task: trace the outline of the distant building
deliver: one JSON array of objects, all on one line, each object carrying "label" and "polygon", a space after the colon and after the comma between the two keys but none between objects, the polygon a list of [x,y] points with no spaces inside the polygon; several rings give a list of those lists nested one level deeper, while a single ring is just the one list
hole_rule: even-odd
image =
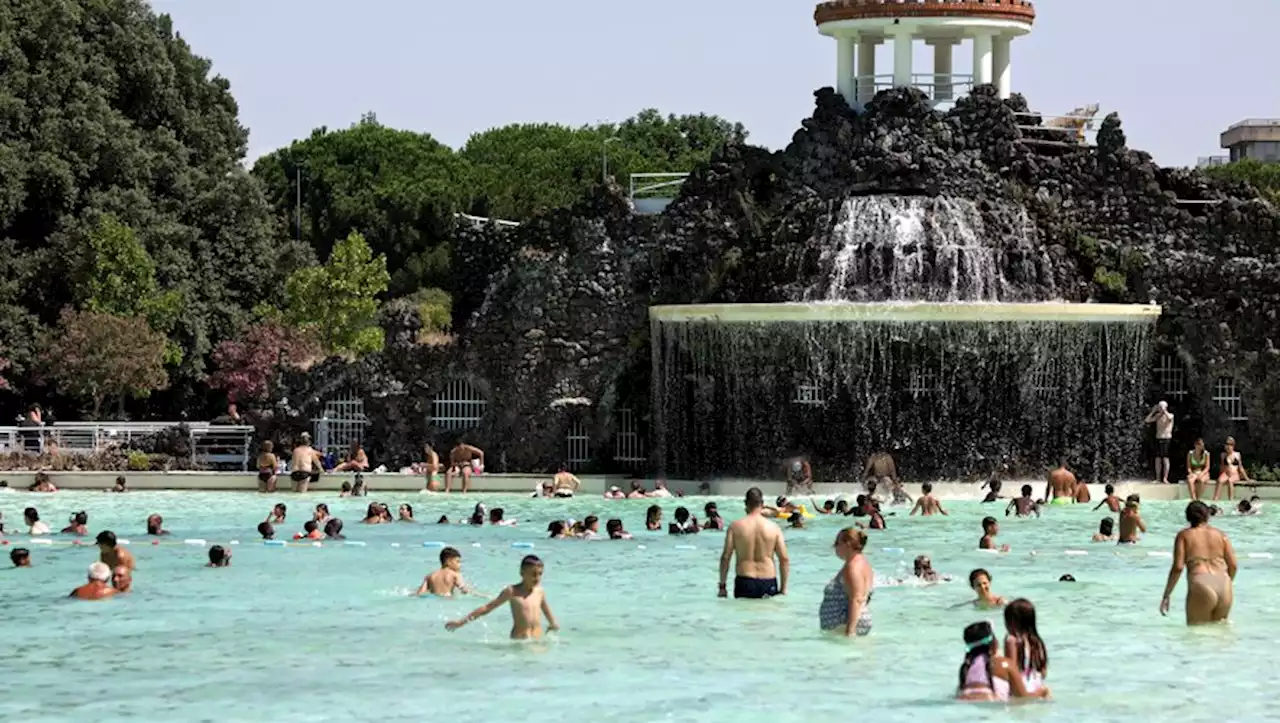
[{"label": "distant building", "polygon": [[1247,119],[1231,125],[1221,136],[1221,147],[1229,150],[1229,160],[1233,162],[1250,159],[1266,162],[1280,162],[1280,119]]}]

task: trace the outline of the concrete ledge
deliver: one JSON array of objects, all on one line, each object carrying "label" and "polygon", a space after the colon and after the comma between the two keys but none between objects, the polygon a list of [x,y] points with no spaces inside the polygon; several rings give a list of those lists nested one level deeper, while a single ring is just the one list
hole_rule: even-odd
[{"label": "concrete ledge", "polygon": [[[232,472],[124,472],[131,490],[257,491],[256,474]],[[705,483],[688,480],[668,480],[670,491],[690,495],[704,494],[741,498],[750,487],[760,487],[768,502],[786,493],[786,484],[780,481],[729,478]],[[480,474],[472,478],[471,491],[481,493],[531,493],[539,483],[551,480],[549,474]],[[119,472],[50,472],[51,478],[60,490],[103,490],[111,488]],[[1115,484],[1116,493],[1122,497],[1136,492],[1146,501],[1169,501],[1190,499],[1185,485],[1127,482]],[[425,487],[424,477],[398,474],[365,474],[370,491],[417,492]],[[938,482],[933,485],[933,493],[942,500],[980,500],[985,493],[978,484]],[[622,475],[583,475],[580,496],[600,496],[613,484],[628,490],[630,478]],[[1280,499],[1280,483],[1237,484],[1237,497],[1256,494],[1266,500]],[[820,484],[815,485],[815,498],[842,496],[852,497],[863,492],[859,484]],[[311,491],[337,492],[343,482],[355,479],[352,474],[325,474]],[[35,472],[0,473],[0,478],[17,491],[25,490],[32,482]],[[1002,492],[1004,497],[1015,496],[1022,484],[1031,484],[1038,498],[1044,491],[1044,481],[1005,481]],[[1089,485],[1095,504],[1104,496],[1103,485]],[[903,485],[912,498],[919,496],[921,484]],[[289,491],[288,475],[282,475],[278,482],[278,491]],[[652,490],[652,481],[646,481],[646,486]],[[802,500],[809,495],[797,495]]]}]

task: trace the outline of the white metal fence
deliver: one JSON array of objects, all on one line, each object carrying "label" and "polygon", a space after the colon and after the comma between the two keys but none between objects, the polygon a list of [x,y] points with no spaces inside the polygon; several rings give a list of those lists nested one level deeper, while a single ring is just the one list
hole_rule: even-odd
[{"label": "white metal fence", "polygon": [[631,409],[622,409],[618,411],[615,439],[614,461],[630,468],[641,468],[647,463],[647,457],[645,453],[645,439],[638,427],[636,416]]},{"label": "white metal fence", "polygon": [[473,428],[479,426],[484,416],[488,403],[484,396],[465,379],[454,379],[449,381],[444,390],[437,394],[432,403],[431,424],[436,427],[452,430],[460,430]]},{"label": "white metal fence", "polygon": [[1234,378],[1223,376],[1216,380],[1213,393],[1213,401],[1221,407],[1231,421],[1247,421],[1248,419],[1241,395],[1236,382]]},{"label": "white metal fence", "polygon": [[590,460],[590,439],[588,427],[584,420],[579,419],[573,422],[566,435],[567,451],[566,461],[571,470],[578,470]]},{"label": "white metal fence", "polygon": [[[179,426],[180,422],[103,422],[99,423],[63,423],[34,427],[0,427],[0,453],[85,455],[138,446],[148,438]],[[248,470],[251,448],[255,430],[252,426],[187,423],[188,438],[193,460],[197,466],[227,466]]]},{"label": "white metal fence", "polygon": [[364,400],[356,395],[354,390],[348,389],[327,400],[320,417],[312,420],[315,445],[322,453],[340,455],[346,452],[353,441],[364,442],[364,435],[368,420],[364,408]]}]

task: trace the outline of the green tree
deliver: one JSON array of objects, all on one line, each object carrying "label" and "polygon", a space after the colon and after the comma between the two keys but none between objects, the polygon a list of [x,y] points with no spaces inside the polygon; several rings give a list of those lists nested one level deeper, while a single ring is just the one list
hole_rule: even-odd
[{"label": "green tree", "polygon": [[1221,180],[1245,182],[1255,187],[1263,197],[1280,206],[1280,163],[1271,163],[1250,159],[1240,161],[1204,169],[1208,176]]},{"label": "green tree", "polygon": [[167,384],[168,379],[164,369],[165,337],[151,328],[147,320],[141,317],[125,317],[107,313],[70,310],[64,311],[55,330],[46,336],[44,347],[44,366],[60,392],[92,403],[92,418],[98,420],[104,400],[118,399],[122,408],[125,398],[144,397]]},{"label": "green tree", "polygon": [[312,331],[329,353],[360,355],[382,350],[384,339],[383,330],[377,326],[378,297],[386,291],[389,279],[385,255],[374,257],[370,247],[359,233],[351,232],[346,238],[336,244],[326,264],[297,270],[286,282],[284,318],[289,325]]},{"label": "green tree", "polygon": [[333,241],[359,231],[375,254],[384,254],[393,273],[389,283],[390,292],[398,297],[423,287],[447,285],[450,281],[449,240],[454,214],[470,202],[466,166],[451,149],[425,134],[388,128],[368,114],[360,122],[345,130],[316,129],[310,137],[258,159],[252,174],[264,183],[281,233],[293,236],[298,233],[296,216],[299,177],[302,191],[302,236],[322,259],[331,253]]},{"label": "green tree", "polygon": [[260,184],[241,167],[248,140],[226,80],[210,75],[210,62],[194,55],[166,16],[157,16],[143,0],[8,0],[0,4],[0,233],[0,321],[0,345],[14,361],[16,387],[26,385],[36,350],[29,341],[57,322],[59,310],[84,300],[79,285],[101,219],[109,215],[131,229],[154,263],[157,289],[182,295],[168,335],[182,350],[182,363],[173,369],[173,384],[161,400],[171,414],[204,397],[205,362],[215,343],[242,328],[254,304],[281,300],[280,279],[315,256],[293,244],[278,242]]}]

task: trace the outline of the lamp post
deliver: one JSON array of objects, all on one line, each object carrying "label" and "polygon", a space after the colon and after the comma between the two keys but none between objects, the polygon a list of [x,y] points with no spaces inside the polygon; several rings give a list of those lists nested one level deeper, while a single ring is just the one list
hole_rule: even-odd
[{"label": "lamp post", "polygon": [[617,142],[622,140],[616,136],[613,136],[604,140],[602,147],[602,183],[607,184],[608,180],[608,162],[607,151],[609,143]]}]

